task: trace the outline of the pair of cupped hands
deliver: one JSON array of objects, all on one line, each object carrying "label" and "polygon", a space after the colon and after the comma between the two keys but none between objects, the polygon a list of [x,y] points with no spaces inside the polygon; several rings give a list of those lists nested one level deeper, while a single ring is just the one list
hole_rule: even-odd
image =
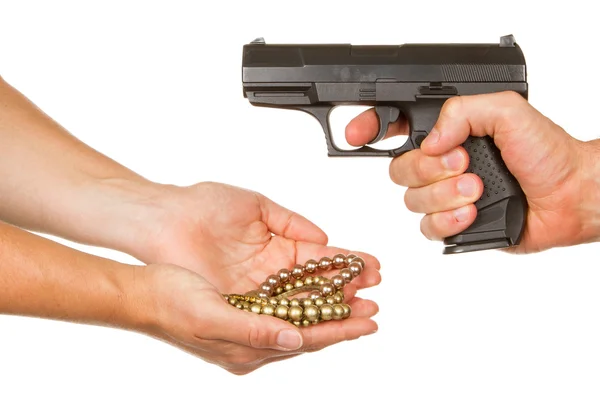
[{"label": "pair of cupped hands", "polygon": [[[216,183],[203,183],[189,187],[168,189],[164,194],[162,219],[147,239],[156,245],[149,250],[145,249],[135,256],[149,264],[157,324],[151,325],[150,334],[236,374],[246,374],[269,363],[282,360],[376,332],[378,326],[372,318],[378,311],[377,303],[355,296],[358,290],[378,285],[381,281],[379,261],[373,256],[356,250],[329,247],[327,235],[313,223],[256,192]],[[422,233],[430,239],[438,239],[463,231],[475,218],[476,210],[473,204],[481,194],[483,184],[476,175],[465,173],[469,159],[460,144],[470,135],[491,135],[502,152],[505,163],[520,183],[528,199],[530,209],[522,241],[516,252],[524,253],[597,240],[597,228],[584,215],[586,204],[593,204],[582,189],[586,184],[593,185],[597,144],[577,141],[515,94],[506,93],[452,99],[445,104],[436,126],[418,149],[394,159],[390,166],[390,176],[395,183],[407,187],[405,204],[412,211],[425,214],[421,227]],[[243,293],[256,288],[270,275],[281,269],[337,254],[355,253],[364,259],[365,267],[360,276],[344,287],[345,300],[352,308],[352,317],[339,321],[330,321],[302,328],[277,318],[241,311],[224,301],[222,293]],[[372,109],[353,119],[345,131],[349,144],[360,145],[369,142],[378,131],[378,120]],[[390,127],[389,136],[407,134],[408,124],[403,120]]]}]

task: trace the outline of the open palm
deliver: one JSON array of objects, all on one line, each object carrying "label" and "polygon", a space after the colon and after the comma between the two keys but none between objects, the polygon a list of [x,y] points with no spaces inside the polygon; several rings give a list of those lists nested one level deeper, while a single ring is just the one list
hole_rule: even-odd
[{"label": "open palm", "polygon": [[[172,188],[164,199],[164,214],[157,230],[151,235],[149,252],[141,257],[144,262],[177,264],[198,273],[223,293],[244,293],[256,289],[267,277],[282,268],[290,268],[297,264],[303,264],[310,259],[318,260],[324,256],[331,257],[337,253],[350,253],[350,250],[327,246],[328,239],[325,233],[306,219],[295,213],[280,206],[259,193],[223,184],[208,182],[182,188]],[[338,330],[342,324],[349,329],[335,332],[335,328],[326,329],[324,323],[308,328],[323,337],[318,342],[337,339],[342,340],[358,337],[376,330],[376,324],[370,319],[379,309],[374,302],[354,297],[357,290],[377,285],[380,281],[379,263],[375,257],[361,252],[351,251],[363,258],[367,264],[362,274],[344,288],[346,302],[352,306],[352,317],[347,320],[335,322]],[[316,343],[315,347],[323,347]],[[330,271],[329,276],[336,272]]]}]

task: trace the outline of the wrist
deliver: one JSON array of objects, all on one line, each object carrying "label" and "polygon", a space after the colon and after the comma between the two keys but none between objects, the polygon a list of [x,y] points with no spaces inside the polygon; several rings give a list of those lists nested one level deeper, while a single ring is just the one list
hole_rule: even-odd
[{"label": "wrist", "polygon": [[582,153],[580,171],[581,169],[581,187],[580,185],[581,195],[580,217],[582,228],[582,235],[584,239],[584,243],[588,243],[600,241],[600,165],[597,161],[600,157],[600,140],[592,140],[594,141],[584,142],[582,148]]},{"label": "wrist", "polygon": [[59,236],[88,245],[112,249],[131,255],[145,262],[147,258],[146,254],[151,245],[152,229],[162,226],[166,219],[165,206],[165,198],[167,193],[172,190],[175,186],[158,184],[150,181],[115,178],[108,179],[95,179],[80,188],[80,192],[85,193],[85,197],[78,200],[75,207],[67,211],[70,215],[66,215]]},{"label": "wrist", "polygon": [[115,277],[115,281],[121,303],[118,320],[112,322],[120,328],[146,334],[150,334],[156,331],[158,325],[157,310],[152,291],[152,282],[148,272],[148,266],[130,266],[119,270]]}]

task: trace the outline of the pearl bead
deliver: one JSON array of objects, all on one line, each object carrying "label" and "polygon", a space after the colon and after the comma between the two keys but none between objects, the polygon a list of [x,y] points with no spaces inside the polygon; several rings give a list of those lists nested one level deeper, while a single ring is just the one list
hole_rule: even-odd
[{"label": "pearl bead", "polygon": [[262,309],[262,307],[261,305],[257,303],[253,303],[250,307],[250,311],[254,313],[260,313]]},{"label": "pearl bead", "polygon": [[334,310],[332,305],[326,304],[325,304],[320,307],[320,315],[322,320],[329,321],[329,320],[333,319]]},{"label": "pearl bead", "polygon": [[287,269],[280,269],[278,272],[278,273],[281,283],[285,283],[289,281],[290,277],[290,271]]},{"label": "pearl bead", "polygon": [[[280,269],[277,273],[269,275],[257,288],[244,295],[240,294],[222,294],[223,299],[231,305],[241,310],[258,314],[270,315],[288,321],[298,327],[305,327],[317,324],[323,321],[347,319],[351,316],[352,310],[350,305],[344,303],[344,287],[363,272],[365,267],[365,262],[362,258],[352,254],[345,256],[339,252],[331,258],[323,257],[318,261],[311,259],[304,264],[296,264],[290,269]],[[331,277],[309,275],[316,272],[326,272],[333,268],[338,269],[337,273]],[[309,292],[307,297],[292,299],[286,296],[294,296],[295,292]]]},{"label": "pearl bead", "polygon": [[266,280],[266,282],[272,286],[274,288],[278,287],[280,285],[281,281],[280,277],[276,275],[269,275]]},{"label": "pearl bead", "polygon": [[340,304],[337,304],[333,305],[333,319],[336,320],[340,320],[342,319],[344,314],[344,310],[342,306]]},{"label": "pearl bead", "polygon": [[295,265],[291,272],[291,276],[296,279],[301,279],[304,275],[304,267],[300,265]]},{"label": "pearl bead", "polygon": [[336,275],[332,277],[332,284],[336,287],[334,288],[340,289],[344,287],[346,282],[345,283],[345,279],[340,275]]},{"label": "pearl bead", "polygon": [[344,292],[336,292],[333,296],[334,300],[336,303],[340,303],[344,300],[343,293]]},{"label": "pearl bead", "polygon": [[340,270],[340,274],[344,279],[347,282],[345,283],[349,283],[352,281],[353,277],[353,275],[349,268],[344,268]]},{"label": "pearl bead", "polygon": [[345,265],[345,261],[346,259],[344,255],[342,254],[336,254],[332,259],[332,263],[334,268],[340,268]]},{"label": "pearl bead", "polygon": [[265,299],[269,297],[270,297],[270,293],[263,290],[261,290],[257,292],[257,296],[260,298]]},{"label": "pearl bead", "polygon": [[301,301],[302,306],[305,307],[311,306],[313,305],[313,301],[309,298],[306,298]]},{"label": "pearl bead", "polygon": [[335,287],[330,283],[324,283],[326,284],[322,284],[320,288],[320,291],[323,296],[327,296],[333,294],[335,290]]},{"label": "pearl bead", "polygon": [[273,315],[275,310],[275,307],[271,304],[267,304],[262,307],[261,313],[267,315]]},{"label": "pearl bead", "polygon": [[288,318],[288,307],[284,305],[280,305],[276,307],[275,312],[275,316],[281,319],[287,320]]},{"label": "pearl bead", "polygon": [[342,306],[344,310],[343,319],[350,317],[351,313],[351,308],[350,306],[346,304],[342,304]]},{"label": "pearl bead", "polygon": [[315,273],[317,269],[318,265],[317,261],[316,261],[312,259],[310,260],[308,260],[305,264],[305,271],[310,274]]},{"label": "pearl bead", "polygon": [[304,312],[305,319],[311,322],[316,321],[318,320],[319,316],[319,308],[313,305],[310,305],[305,307]]},{"label": "pearl bead", "polygon": [[348,268],[351,272],[353,276],[353,277],[357,277],[363,270],[363,268],[361,264],[356,262],[353,262],[348,265]]},{"label": "pearl bead", "polygon": [[331,269],[332,265],[332,261],[330,258],[326,257],[322,257],[320,261],[319,262],[319,270],[324,271],[328,271]]},{"label": "pearl bead", "polygon": [[288,312],[288,317],[293,321],[300,321],[302,318],[303,313],[303,309],[300,307],[296,305],[289,307]]},{"label": "pearl bead", "polygon": [[261,284],[260,288],[261,290],[266,292],[270,294],[269,295],[272,293],[274,289],[273,286],[266,282],[265,282]]},{"label": "pearl bead", "polygon": [[357,257],[353,259],[352,262],[356,262],[360,264],[363,269],[365,266],[365,262],[362,258],[358,257]]}]

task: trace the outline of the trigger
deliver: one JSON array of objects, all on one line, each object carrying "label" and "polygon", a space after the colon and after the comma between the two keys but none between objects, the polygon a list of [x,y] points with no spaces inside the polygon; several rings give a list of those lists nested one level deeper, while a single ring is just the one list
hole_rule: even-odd
[{"label": "trigger", "polygon": [[375,138],[367,144],[373,144],[383,139],[387,132],[390,123],[395,123],[398,119],[400,114],[400,110],[398,108],[389,106],[375,106],[375,110],[379,120],[379,132]]}]

